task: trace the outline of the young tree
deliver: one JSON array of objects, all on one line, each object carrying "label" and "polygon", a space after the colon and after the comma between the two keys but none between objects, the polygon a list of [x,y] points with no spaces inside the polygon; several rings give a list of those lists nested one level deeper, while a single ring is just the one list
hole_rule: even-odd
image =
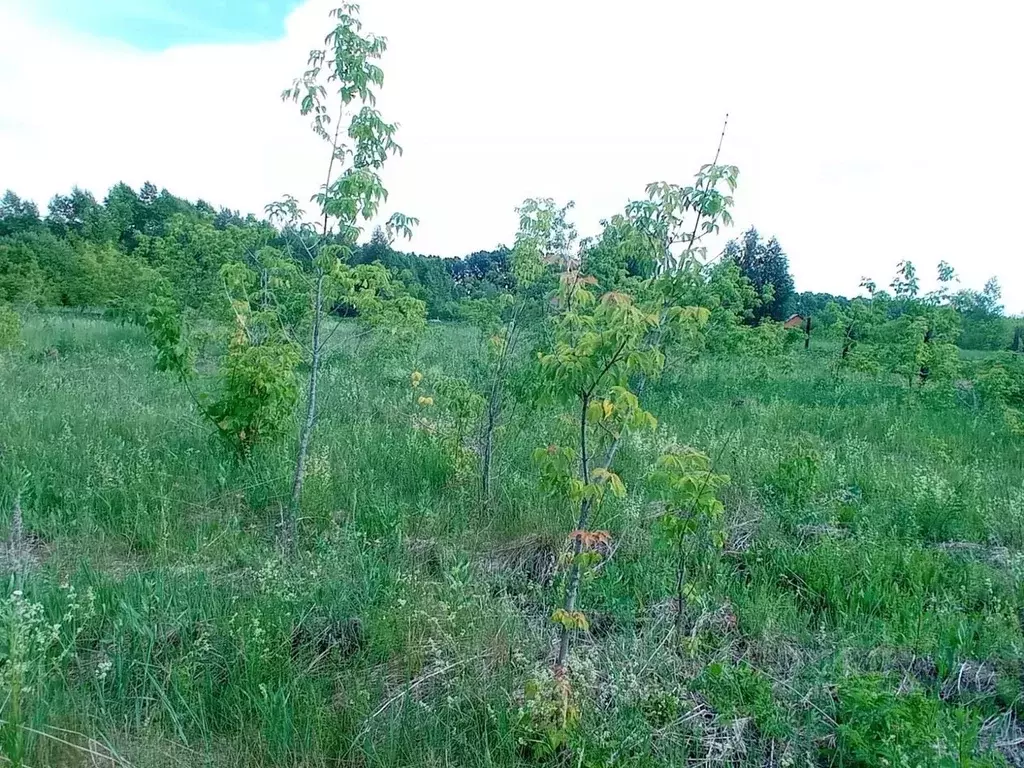
[{"label": "young tree", "polygon": [[660,519],[661,528],[675,550],[676,560],[676,636],[680,641],[683,636],[684,605],[696,590],[689,579],[690,563],[694,556],[712,550],[717,551],[724,545],[725,533],[723,522],[724,505],[717,497],[717,490],[729,481],[729,477],[713,472],[711,459],[707,455],[688,447],[674,446],[658,458],[651,480],[660,490],[665,507]]},{"label": "young tree", "polygon": [[560,631],[556,668],[564,671],[574,631],[586,628],[586,619],[576,606],[582,571],[600,557],[599,545],[608,543],[607,532],[589,530],[592,512],[600,504],[607,489],[617,496],[625,495],[625,484],[610,468],[619,439],[627,428],[654,427],[654,417],[641,408],[637,396],[628,386],[635,374],[656,375],[664,361],[661,351],[648,343],[650,333],[660,321],[659,315],[639,307],[630,295],[611,291],[598,299],[587,288],[597,282],[570,269],[563,275],[558,300],[562,309],[554,321],[553,349],[540,358],[551,398],[575,409],[575,439],[569,438],[569,445],[550,445],[535,452],[547,487],[559,493],[578,508],[577,522],[570,536],[572,549],[563,605],[552,616]]},{"label": "young tree", "polygon": [[874,335],[877,342],[879,359],[889,371],[906,379],[910,388],[916,382],[922,386],[929,381],[949,381],[956,377],[959,366],[959,352],[955,343],[960,331],[959,317],[951,303],[950,286],[956,279],[953,269],[946,262],[940,262],[938,268],[939,288],[923,296],[920,295],[920,284],[914,264],[908,260],[899,263],[897,273],[890,285],[893,295],[877,291],[873,282],[865,280],[863,284],[871,294],[871,305],[881,311],[884,321],[877,326]]},{"label": "young tree", "polygon": [[[378,175],[384,161],[400,149],[394,141],[395,125],[384,122],[372,105],[384,74],[374,62],[386,48],[383,38],[362,34],[356,6],[347,5],[331,13],[337,20],[324,48],[310,52],[309,68],[282,96],[299,103],[301,114],[313,116],[313,130],[330,147],[325,182],[312,199],[318,206],[316,225],[308,222],[296,199],[289,196],[265,209],[275,229],[247,220],[244,227],[215,225],[214,217],[175,215],[166,235],[150,238],[133,225],[131,233],[167,277],[151,305],[146,323],[157,351],[157,366],[179,375],[199,409],[245,460],[256,442],[284,434],[303,390],[297,367],[304,361],[309,367],[289,502],[282,506],[282,541],[293,549],[307,458],[318,413],[318,388],[324,353],[334,331],[323,333],[327,314],[342,308],[352,309],[362,323],[395,336],[414,332],[425,324],[423,303],[409,296],[381,264],[348,264],[363,222],[374,219],[387,194]],[[226,351],[220,360],[213,389],[207,392],[194,364],[196,353],[185,307],[230,321]],[[143,200],[121,184],[110,196],[129,212],[161,203],[153,189],[144,188]],[[394,213],[384,226],[388,236],[409,235],[416,220]]]},{"label": "young tree", "polygon": [[[827,314],[833,318],[830,328],[830,333],[841,341],[840,354],[833,365],[836,373],[841,369],[859,370],[863,372],[877,373],[879,366],[876,345],[878,330],[885,321],[884,306],[873,301],[874,290],[869,298],[858,297],[843,304],[834,301],[827,306]],[[864,283],[870,285],[869,280]]]},{"label": "young tree", "polygon": [[597,298],[589,289],[599,281],[581,270],[581,258],[568,259],[563,269],[550,350],[539,358],[551,396],[574,407],[577,437],[562,446],[552,444],[535,452],[548,487],[558,490],[578,508],[577,524],[570,537],[572,547],[563,604],[552,617],[559,626],[559,647],[555,670],[563,673],[575,630],[586,627],[586,619],[577,606],[581,573],[598,559],[609,538],[607,532],[589,530],[592,515],[609,489],[617,497],[626,493],[622,479],[611,469],[620,443],[629,430],[654,427],[655,418],[641,407],[640,398],[646,384],[663,370],[667,350],[679,344],[691,345],[712,314],[707,308],[683,303],[694,294],[694,285],[705,280],[701,236],[717,231],[720,221],[728,222],[732,198],[718,189],[721,183],[734,190],[738,171],[734,166],[719,166],[716,161],[701,168],[694,185],[685,187],[663,182],[648,185],[648,200],[629,203],[624,220],[641,236],[619,238],[634,255],[638,242],[657,272],[651,279],[634,283],[634,293],[614,289]]},{"label": "young tree", "polygon": [[[294,543],[294,530],[300,504],[308,452],[317,417],[318,382],[325,340],[321,334],[326,314],[343,295],[355,299],[362,293],[373,294],[359,299],[380,316],[412,326],[423,321],[424,304],[408,297],[398,297],[386,307],[371,305],[381,301],[378,281],[388,275],[384,269],[356,274],[343,262],[355,246],[363,222],[375,219],[387,195],[379,174],[386,160],[402,150],[395,140],[397,125],[385,121],[375,107],[376,91],[383,83],[383,71],[376,63],[386,50],[386,39],[363,32],[357,5],[345,4],[331,12],[337,23],[326,39],[324,48],[311,50],[306,71],[281,96],[298,104],[302,115],[312,116],[312,130],[330,147],[325,179],[318,193],[313,196],[319,214],[316,228],[303,222],[303,213],[293,197],[267,207],[268,214],[292,234],[311,274],[309,339],[306,345],[310,368],[306,389],[306,409],[300,431],[285,535]],[[384,227],[390,238],[398,234],[409,238],[416,219],[395,212]]]},{"label": "young tree", "polygon": [[485,405],[481,439],[481,486],[483,504],[490,505],[493,495],[492,480],[495,434],[500,424],[506,390],[511,373],[520,361],[519,350],[524,339],[532,329],[535,333],[543,323],[551,307],[550,302],[546,302],[543,281],[545,274],[557,273],[571,261],[577,233],[567,218],[573,203],[559,207],[552,199],[527,199],[517,210],[519,227],[511,257],[513,292],[494,299],[482,299],[475,302],[485,310],[474,313],[488,339],[488,380],[485,386]]}]

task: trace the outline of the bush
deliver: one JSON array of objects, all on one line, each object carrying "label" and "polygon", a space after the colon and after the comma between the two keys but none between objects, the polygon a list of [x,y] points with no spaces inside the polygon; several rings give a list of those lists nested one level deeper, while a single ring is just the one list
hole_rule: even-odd
[{"label": "bush", "polygon": [[947,766],[951,768],[994,766],[1000,763],[976,755],[979,726],[977,719],[965,710],[947,708],[936,698],[932,698],[919,691],[897,694],[889,689],[884,679],[876,675],[853,676],[838,686],[837,724],[835,746],[827,750],[832,763],[853,768],[881,766]]}]

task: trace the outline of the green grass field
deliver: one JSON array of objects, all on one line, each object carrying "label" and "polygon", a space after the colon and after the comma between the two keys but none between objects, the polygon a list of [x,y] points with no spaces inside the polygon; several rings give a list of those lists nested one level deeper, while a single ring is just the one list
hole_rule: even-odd
[{"label": "green grass field", "polygon": [[[26,318],[23,349],[0,355],[0,512],[7,527],[20,488],[27,545],[7,554],[3,643],[3,755],[24,751],[27,766],[510,766],[514,765],[971,766],[1024,765],[1024,725],[1019,727],[1024,559],[1024,443],[971,398],[950,388],[909,392],[905,383],[830,374],[828,344],[788,351],[784,363],[757,370],[746,360],[706,358],[693,366],[677,365],[644,398],[660,421],[656,434],[628,441],[616,463],[630,494],[602,506],[594,526],[612,531],[615,553],[582,588],[582,605],[592,625],[577,643],[571,669],[582,718],[565,748],[546,756],[537,749],[536,703],[523,693],[549,669],[555,630],[549,618],[562,584],[556,566],[575,512],[540,492],[531,455],[559,415],[542,410],[510,412],[498,439],[498,503],[483,510],[475,480],[415,424],[410,370],[480,375],[479,346],[470,327],[435,323],[407,361],[385,357],[343,325],[323,372],[323,403],[303,503],[300,556],[292,562],[276,551],[276,532],[290,483],[293,439],[262,449],[241,466],[215,439],[175,380],[153,370],[150,348],[141,330],[83,316],[39,315]],[[654,533],[655,510],[641,468],[673,441],[703,449],[732,480],[724,494],[729,534],[722,556],[700,570],[681,645],[673,635],[673,555]],[[14,556],[32,559],[23,579],[14,577]]]}]

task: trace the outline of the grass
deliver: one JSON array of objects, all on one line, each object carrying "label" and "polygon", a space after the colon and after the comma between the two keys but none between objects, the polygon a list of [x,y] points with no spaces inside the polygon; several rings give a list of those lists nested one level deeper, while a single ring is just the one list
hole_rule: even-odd
[{"label": "grass", "polygon": [[[342,326],[329,356],[301,523],[302,553],[294,563],[280,558],[273,542],[289,487],[291,442],[264,448],[242,466],[215,440],[171,377],[154,372],[142,332],[95,318],[39,315],[26,318],[23,349],[0,356],[0,512],[9,516],[19,489],[35,567],[22,582],[11,575],[3,615],[4,754],[27,765],[248,766],[500,766],[569,761],[574,765],[998,765],[1013,761],[1020,703],[1024,550],[1024,451],[1001,417],[940,388],[910,393],[904,383],[830,374],[828,344],[793,351],[756,377],[747,361],[722,357],[672,369],[644,400],[661,421],[657,434],[628,441],[617,463],[631,494],[601,507],[596,525],[610,529],[619,549],[581,593],[592,628],[577,644],[572,680],[582,716],[565,749],[545,758],[529,747],[542,736],[524,690],[548,668],[555,629],[548,619],[561,581],[547,578],[574,515],[538,490],[530,452],[544,443],[556,413],[514,411],[499,438],[499,502],[481,510],[474,478],[424,432],[413,428],[409,371],[480,376],[479,347],[470,328],[436,323],[408,360],[386,357]],[[673,554],[655,537],[643,470],[659,447],[676,440],[706,450],[732,481],[725,494],[730,538],[687,607],[688,640],[680,649],[672,638]]]}]

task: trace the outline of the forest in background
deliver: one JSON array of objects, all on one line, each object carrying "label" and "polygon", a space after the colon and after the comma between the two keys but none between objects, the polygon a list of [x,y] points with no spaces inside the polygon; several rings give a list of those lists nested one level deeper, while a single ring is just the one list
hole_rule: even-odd
[{"label": "forest in background", "polygon": [[[198,310],[211,310],[223,294],[220,271],[224,264],[251,259],[261,246],[289,249],[287,238],[263,218],[222,207],[218,209],[201,199],[193,203],[147,181],[138,192],[123,182],[113,185],[101,203],[91,192],[76,187],[68,194],[55,194],[43,215],[36,203],[7,190],[0,202],[0,301],[16,305],[105,309],[113,314],[141,312],[156,281],[166,280],[182,305]],[[444,320],[466,319],[466,301],[510,292],[513,284],[511,250],[503,244],[455,259],[396,250],[380,228],[348,257],[353,265],[379,263],[395,275],[411,296],[424,301],[428,318]],[[755,324],[765,318],[781,321],[796,313],[814,318],[819,327],[831,326],[837,319],[836,309],[848,306],[849,298],[824,292],[796,291],[785,251],[774,237],[765,242],[753,227],[728,244],[722,259],[735,262],[760,297],[770,285],[772,294],[752,308],[745,322]],[[959,347],[993,351],[1018,346],[1020,319],[1004,316],[998,280],[992,277],[981,290],[960,289],[949,300],[960,316]],[[621,265],[632,276],[649,277],[654,265],[634,262]]]}]

